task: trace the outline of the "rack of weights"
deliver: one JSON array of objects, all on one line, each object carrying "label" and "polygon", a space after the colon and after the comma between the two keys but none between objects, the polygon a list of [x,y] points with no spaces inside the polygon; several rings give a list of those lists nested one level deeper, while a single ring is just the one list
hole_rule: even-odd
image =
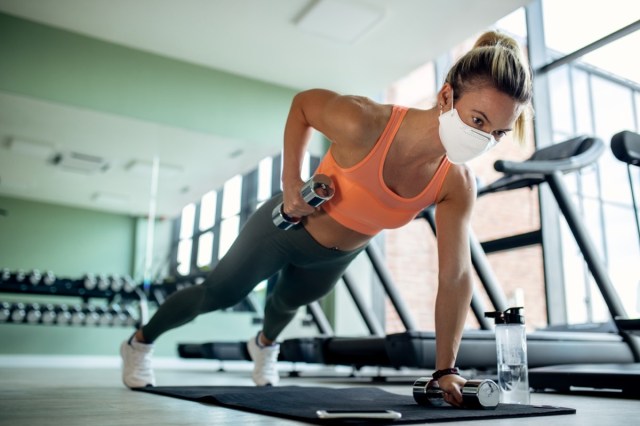
[{"label": "rack of weights", "polygon": [[[49,271],[42,273],[36,269],[28,272],[20,270],[13,272],[5,268],[0,271],[0,293],[8,293],[28,295],[65,296],[80,298],[82,303],[71,304],[63,303],[40,303],[0,302],[0,323],[25,324],[90,326],[111,327],[137,327],[144,319],[144,314],[147,310],[147,300],[144,293],[136,282],[128,276],[87,274],[78,279],[61,278]],[[96,299],[101,300],[101,303],[90,303]]]}]

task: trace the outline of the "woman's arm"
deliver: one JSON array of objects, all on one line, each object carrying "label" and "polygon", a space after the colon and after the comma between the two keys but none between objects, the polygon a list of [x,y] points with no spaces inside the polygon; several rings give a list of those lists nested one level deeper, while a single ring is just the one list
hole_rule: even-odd
[{"label": "woman's arm", "polygon": [[305,203],[301,197],[299,191],[304,182],[301,179],[301,166],[313,129],[323,133],[331,142],[347,145],[360,143],[367,118],[362,98],[350,96],[343,96],[331,91],[319,89],[313,89],[299,93],[294,97],[285,126],[284,137],[282,180],[283,184],[284,210],[289,216],[300,217],[308,215],[314,212],[314,208]]},{"label": "woman's arm", "polygon": [[[445,198],[437,204],[436,215],[439,267],[439,279],[435,310],[436,334],[436,370],[454,368],[458,350],[472,295],[472,279],[468,229],[472,210],[476,195],[475,179],[467,166],[452,166],[447,177]],[[462,404],[462,396],[460,392],[460,386],[464,385],[465,380],[455,375],[446,375],[438,380],[440,387],[448,394],[449,402],[455,405]]]}]

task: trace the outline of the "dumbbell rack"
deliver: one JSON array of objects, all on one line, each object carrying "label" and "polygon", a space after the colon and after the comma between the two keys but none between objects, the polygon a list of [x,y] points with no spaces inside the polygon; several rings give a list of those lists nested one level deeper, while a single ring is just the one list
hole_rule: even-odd
[{"label": "dumbbell rack", "polygon": [[[88,274],[79,279],[63,278],[57,277],[51,272],[40,273],[37,269],[27,272],[4,269],[0,271],[0,293],[6,293],[26,295],[63,296],[80,298],[81,303],[72,304],[60,303],[46,303],[0,302],[0,323],[43,325],[73,325],[80,326],[127,327],[132,328],[144,322],[147,310],[147,300],[139,285],[129,277],[98,275]],[[106,301],[106,307],[104,304],[90,303],[96,299]]]}]

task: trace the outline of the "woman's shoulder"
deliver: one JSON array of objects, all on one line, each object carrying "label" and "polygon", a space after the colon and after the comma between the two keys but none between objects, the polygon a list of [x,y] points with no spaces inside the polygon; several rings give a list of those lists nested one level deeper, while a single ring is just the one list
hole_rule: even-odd
[{"label": "woman's shoulder", "polygon": [[452,164],[450,166],[442,188],[438,202],[449,200],[458,203],[473,203],[476,197],[477,188],[475,175],[472,170],[465,164]]},{"label": "woman's shoulder", "polygon": [[330,107],[331,113],[342,122],[342,127],[351,137],[351,139],[359,144],[363,143],[369,145],[369,141],[375,141],[390,118],[392,110],[392,105],[378,103],[367,97],[355,95],[344,95],[334,100],[334,105]]}]

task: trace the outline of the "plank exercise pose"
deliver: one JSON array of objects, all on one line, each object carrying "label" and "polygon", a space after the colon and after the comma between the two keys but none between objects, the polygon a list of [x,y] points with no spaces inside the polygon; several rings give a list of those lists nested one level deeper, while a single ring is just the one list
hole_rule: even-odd
[{"label": "plank exercise pose", "polygon": [[[474,176],[465,163],[489,150],[509,132],[513,131],[515,140],[523,138],[532,92],[530,70],[517,43],[509,37],[495,32],[487,32],[478,39],[474,47],[454,64],[437,96],[437,103],[432,109],[422,110],[378,103],[364,97],[340,95],[331,91],[316,89],[302,92],[294,96],[284,131],[283,193],[266,202],[252,215],[229,250],[203,283],[174,293],[159,308],[152,319],[121,345],[124,383],[130,388],[155,384],[150,358],[154,341],[163,333],[186,323],[201,314],[233,306],[239,302],[259,283],[279,272],[279,278],[267,300],[262,331],[248,341],[248,350],[254,362],[253,379],[257,385],[278,385],[277,363],[279,348],[276,340],[299,308],[325,296],[372,237],[385,229],[397,228],[409,222],[428,205],[436,204],[437,243],[439,268],[437,298],[435,308],[437,377],[447,402],[459,406],[463,400],[459,389],[466,382],[454,368],[472,292],[472,284],[468,229],[476,192]],[[311,207],[301,197],[301,164],[313,128],[333,143],[315,173],[329,175],[335,186],[335,196],[318,208]],[[273,225],[271,213],[282,201],[286,215],[303,218],[301,226],[284,232]]]}]

